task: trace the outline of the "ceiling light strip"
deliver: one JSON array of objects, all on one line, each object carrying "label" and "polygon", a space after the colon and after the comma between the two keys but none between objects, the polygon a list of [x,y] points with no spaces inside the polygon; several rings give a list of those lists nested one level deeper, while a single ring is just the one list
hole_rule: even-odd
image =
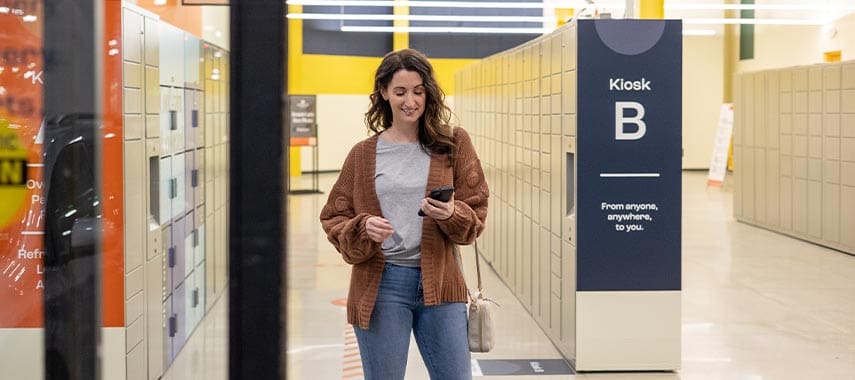
[{"label": "ceiling light strip", "polygon": [[[417,1],[373,0],[288,0],[287,5],[324,6],[390,7],[398,6],[419,7],[454,8],[493,8],[530,9],[573,8],[586,6],[587,2],[581,0],[575,1],[564,1],[552,3],[532,2],[478,2],[456,1]],[[597,3],[597,7],[616,8],[623,8],[624,4],[615,3]]]},{"label": "ceiling light strip", "polygon": [[[576,8],[590,5],[584,0],[569,1],[560,1],[551,3],[537,2],[482,2],[460,1],[423,1],[417,0],[411,1],[389,0],[287,0],[288,5],[326,6],[383,7],[405,6],[412,7],[467,8],[496,8],[527,9]],[[804,3],[800,4],[732,4],[710,3],[666,3],[665,8],[671,10],[768,10],[791,11],[832,11],[855,10],[855,5],[833,5]],[[625,8],[625,2],[597,2],[595,6],[601,8],[621,9]]]},{"label": "ceiling light strip", "polygon": [[543,34],[552,32],[552,29],[538,28],[499,28],[477,27],[398,27],[376,26],[342,26],[340,31],[347,32],[371,32],[394,33],[439,33],[472,34]]},{"label": "ceiling light strip", "polygon": [[718,4],[686,3],[672,3],[664,5],[667,10],[766,10],[789,11],[828,11],[855,10],[855,5],[833,5],[811,4]]},{"label": "ceiling light strip", "polygon": [[743,18],[687,18],[682,20],[684,25],[719,25],[723,24],[728,25],[800,25],[810,26],[823,25],[828,24],[828,20],[811,19],[765,19]]},{"label": "ceiling light strip", "polygon": [[526,22],[542,22],[555,21],[555,17],[529,16],[468,16],[446,15],[403,15],[381,14],[344,14],[338,13],[334,14],[316,13],[288,13],[287,18],[292,19],[315,20],[351,20],[364,21],[368,20],[373,21],[380,20],[384,21],[403,20],[407,21],[470,22],[511,22],[515,23]]},{"label": "ceiling light strip", "polygon": [[[442,33],[447,34],[451,33],[458,34],[462,33],[465,34],[547,34],[554,30],[547,28],[488,28],[466,27],[404,27],[382,26],[342,26],[340,31],[347,32],[368,32],[391,33]],[[683,30],[683,35],[700,36],[712,36],[716,35],[716,31],[701,29],[696,30],[690,29]]]}]

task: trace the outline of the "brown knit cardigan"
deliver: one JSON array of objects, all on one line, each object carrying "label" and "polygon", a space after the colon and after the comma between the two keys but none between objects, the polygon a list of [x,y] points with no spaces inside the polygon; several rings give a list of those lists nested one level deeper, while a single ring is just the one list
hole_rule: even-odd
[{"label": "brown knit cardigan", "polygon": [[[423,218],[421,249],[421,263],[425,305],[437,305],[443,302],[465,302],[467,298],[467,289],[453,255],[453,244],[470,245],[483,230],[486,217],[489,192],[480,163],[468,134],[461,128],[454,128],[454,135],[457,148],[455,165],[451,168],[447,155],[432,153],[425,195],[433,188],[451,185],[455,186],[455,211],[449,219],[440,221],[427,217]],[[341,254],[345,262],[353,265],[347,304],[347,322],[368,330],[385,261],[380,244],[368,238],[364,223],[370,216],[383,216],[375,188],[376,146],[379,134],[360,142],[352,148],[343,165],[339,178],[330,192],[328,200],[321,213],[320,220],[329,240]]]}]

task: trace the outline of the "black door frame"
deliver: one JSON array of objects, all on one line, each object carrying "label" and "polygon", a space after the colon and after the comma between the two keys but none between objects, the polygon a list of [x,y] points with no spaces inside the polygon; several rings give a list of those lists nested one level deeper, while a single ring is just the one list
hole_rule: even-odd
[{"label": "black door frame", "polygon": [[231,20],[230,169],[229,242],[229,378],[233,380],[244,379],[285,379],[285,293],[282,288],[286,284],[284,267],[286,242],[285,203],[288,186],[284,171],[288,166],[288,155],[283,153],[289,132],[283,126],[286,74],[287,31],[285,25],[285,0],[236,0],[231,2]]},{"label": "black door frame", "polygon": [[44,375],[46,380],[97,380],[101,378],[99,353],[101,325],[101,263],[102,257],[100,225],[101,134],[103,57],[103,16],[104,2],[96,0],[43,0],[43,62],[44,74],[43,97],[44,137],[43,176],[46,194],[44,248]]}]

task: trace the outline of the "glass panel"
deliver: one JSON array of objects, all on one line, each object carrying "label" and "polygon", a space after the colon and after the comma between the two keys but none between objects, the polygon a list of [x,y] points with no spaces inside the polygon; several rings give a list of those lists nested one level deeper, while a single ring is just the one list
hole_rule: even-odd
[{"label": "glass panel", "polygon": [[45,185],[42,170],[42,141],[40,137],[43,103],[42,28],[43,9],[40,1],[12,1],[0,0],[0,78],[0,306],[0,366],[3,370],[3,377],[19,379],[42,379],[43,333],[42,297],[44,290],[44,207],[46,203]]},{"label": "glass panel", "polygon": [[[77,107],[82,102],[76,94],[43,98],[48,83],[42,64],[42,49],[57,41],[45,41],[44,17],[70,17],[56,28],[76,32],[83,30],[78,14],[87,2],[59,1],[47,12],[41,0],[0,0],[0,243],[0,378],[28,379],[73,378],[86,363],[69,356],[96,347],[81,340],[82,325],[100,326],[100,371],[102,379],[184,379],[194,377],[223,380],[227,375],[228,236],[229,68],[228,6],[184,6],[181,2],[137,1],[135,5],[117,1],[98,2],[103,8],[98,53],[80,49],[79,56],[99,54],[101,63],[86,65],[101,87],[97,113]],[[45,372],[45,344],[78,348],[49,354],[49,371]],[[59,55],[59,74],[76,67]],[[189,360],[205,354],[206,360]]]}]

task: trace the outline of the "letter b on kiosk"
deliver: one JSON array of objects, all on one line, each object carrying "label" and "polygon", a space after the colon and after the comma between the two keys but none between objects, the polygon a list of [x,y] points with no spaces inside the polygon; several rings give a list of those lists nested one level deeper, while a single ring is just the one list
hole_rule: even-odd
[{"label": "letter b on kiosk", "polygon": [[[642,138],[646,132],[646,125],[643,119],[645,113],[645,109],[642,103],[619,101],[615,103],[615,126],[616,130],[615,137],[616,140],[637,140]],[[638,129],[633,133],[626,132],[626,125],[630,124],[635,125]],[[625,110],[628,109],[635,110],[635,115],[630,117],[626,115]]]}]

